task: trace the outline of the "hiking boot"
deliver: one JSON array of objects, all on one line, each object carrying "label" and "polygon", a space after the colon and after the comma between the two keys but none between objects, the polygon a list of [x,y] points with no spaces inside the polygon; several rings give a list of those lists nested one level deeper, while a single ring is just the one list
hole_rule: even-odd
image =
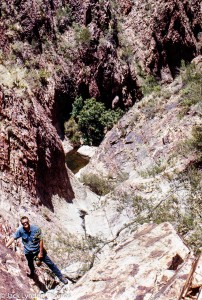
[{"label": "hiking boot", "polygon": [[63,276],[58,279],[64,284],[68,284],[68,279]]}]

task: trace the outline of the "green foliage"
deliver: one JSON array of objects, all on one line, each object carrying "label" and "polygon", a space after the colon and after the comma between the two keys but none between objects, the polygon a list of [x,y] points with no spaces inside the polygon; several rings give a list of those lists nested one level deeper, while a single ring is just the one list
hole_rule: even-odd
[{"label": "green foliage", "polygon": [[98,102],[93,98],[87,99],[84,103],[81,97],[76,99],[74,105],[73,103],[72,115],[76,120],[78,124],[79,128],[82,133],[82,137],[84,141],[84,143],[92,145],[99,145],[103,138],[106,131],[112,128],[112,127],[118,120],[121,116],[123,112],[119,109],[115,111],[111,110],[106,110],[105,106],[102,102]]},{"label": "green foliage", "polygon": [[197,70],[195,64],[191,64],[187,65],[186,66],[184,62],[182,62],[181,71],[180,69],[183,85],[184,85],[184,89],[182,91],[181,105],[183,109],[182,113],[181,111],[181,116],[185,115],[189,110],[191,106],[202,102],[202,72],[199,70]]},{"label": "green foliage", "polygon": [[133,51],[131,46],[124,46],[126,47],[122,47],[122,54],[121,56],[122,60],[126,61],[127,63],[131,63],[131,62],[133,58]]},{"label": "green foliage", "polygon": [[86,100],[84,105],[78,116],[78,124],[81,131],[83,135],[84,141],[85,143],[98,145],[101,141],[104,135],[104,126],[101,120],[102,116],[103,115],[105,111],[105,107],[103,103],[97,102],[96,101],[96,100],[92,98],[93,99],[88,99]]},{"label": "green foliage", "polygon": [[198,126],[194,126],[192,130],[192,136],[191,143],[192,147],[199,151],[200,152],[202,152],[202,126],[196,125]]},{"label": "green foliage", "polygon": [[72,142],[74,146],[79,146],[80,144],[81,134],[79,130],[78,125],[72,116],[68,121],[64,123],[64,128],[65,134],[70,140]]},{"label": "green foliage", "polygon": [[152,167],[147,169],[144,171],[140,171],[140,175],[144,178],[154,177],[164,171],[165,171],[166,167],[166,165],[165,164],[161,164],[160,162],[158,163],[157,163],[153,166]]},{"label": "green foliage", "polygon": [[182,216],[180,220],[180,224],[179,222],[177,229],[180,234],[183,235],[187,234],[188,231],[189,233],[189,231],[194,229],[194,219],[192,215],[187,214],[183,216]]},{"label": "green foliage", "polygon": [[134,210],[134,212],[136,215],[141,213],[143,210],[147,210],[148,209],[148,205],[147,201],[141,196],[139,195],[135,195],[131,197],[132,202],[132,206]]},{"label": "green foliage", "polygon": [[73,20],[73,15],[71,7],[67,4],[63,7],[60,7],[56,12],[56,20],[58,27],[58,28],[60,32],[64,32],[68,27],[68,26],[72,24]]},{"label": "green foliage", "polygon": [[201,125],[197,125],[192,128],[192,137],[178,144],[178,153],[186,157],[192,153],[193,151],[196,153],[197,157],[197,161],[200,162],[202,161],[202,127]]},{"label": "green foliage", "polygon": [[162,89],[161,88],[154,76],[150,75],[146,76],[146,77],[142,86],[142,91],[144,95],[144,96],[153,92],[158,92]]},{"label": "green foliage", "polygon": [[181,234],[185,234],[185,240],[192,248],[196,253],[200,252],[202,248],[201,236],[202,232],[201,223],[201,218],[202,196],[202,184],[201,186],[202,179],[201,168],[197,169],[196,167],[192,166],[186,169],[186,170],[179,174],[179,179],[181,184],[187,189],[188,193],[186,199],[186,207],[185,214],[182,219],[180,218],[178,222],[178,229]]},{"label": "green foliage", "polygon": [[83,107],[84,103],[84,102],[81,96],[79,97],[77,97],[74,102],[72,107],[72,111],[71,114],[73,118],[77,119],[77,118],[79,115]]},{"label": "green foliage", "polygon": [[102,116],[101,117],[101,122],[104,126],[105,130],[110,130],[113,126],[120,118],[123,114],[123,111],[119,108],[115,109],[117,110],[105,110]]},{"label": "green foliage", "polygon": [[56,17],[58,20],[65,17],[70,18],[71,18],[72,11],[70,6],[68,5],[64,6],[66,7],[62,7],[58,9],[56,13]]},{"label": "green foliage", "polygon": [[75,38],[77,43],[83,45],[88,45],[90,42],[91,38],[91,34],[88,28],[89,27],[80,26],[76,25],[74,26],[75,32]]},{"label": "green foliage", "polygon": [[104,180],[104,179],[95,174],[89,173],[91,174],[86,174],[82,176],[82,179],[81,179],[84,184],[89,186],[92,191],[100,196],[105,195],[111,191],[112,189],[112,185],[108,180]]},{"label": "green foliage", "polygon": [[38,72],[40,82],[41,80],[42,85],[46,85],[48,81],[48,79],[50,76],[50,72],[49,72],[45,69],[40,69]]}]

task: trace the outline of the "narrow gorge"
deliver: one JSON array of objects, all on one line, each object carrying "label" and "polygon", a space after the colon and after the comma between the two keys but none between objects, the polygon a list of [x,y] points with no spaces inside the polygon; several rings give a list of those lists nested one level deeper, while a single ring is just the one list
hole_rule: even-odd
[{"label": "narrow gorge", "polygon": [[[202,215],[202,8],[200,0],[142,0],[42,0],[1,0],[0,5],[0,254],[0,299],[101,300],[179,300],[202,299],[202,259],[201,255]],[[36,268],[37,280],[26,277],[27,265],[20,240],[8,249],[4,246],[20,224],[20,218],[25,215],[42,229],[45,248],[69,281],[68,285],[62,285],[44,265]]]}]

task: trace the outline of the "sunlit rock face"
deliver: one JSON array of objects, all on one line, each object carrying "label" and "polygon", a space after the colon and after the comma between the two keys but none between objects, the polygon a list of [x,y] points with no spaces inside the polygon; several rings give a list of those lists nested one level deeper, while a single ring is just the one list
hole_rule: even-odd
[{"label": "sunlit rock face", "polygon": [[183,299],[186,294],[192,290],[192,281],[188,282],[191,274],[196,272],[200,280],[202,275],[199,265],[196,269],[197,260],[189,249],[183,242],[169,223],[162,223],[161,225],[149,224],[145,224],[139,227],[137,231],[133,232],[126,231],[120,236],[115,245],[109,243],[110,249],[104,256],[99,257],[92,269],[68,291],[65,287],[62,292],[58,291],[47,293],[44,299],[68,299],[82,300],[83,299],[140,299],[159,299],[164,300]]},{"label": "sunlit rock face", "polygon": [[11,249],[5,248],[5,233],[9,234],[9,228],[8,223],[2,222],[1,218],[0,227],[0,295],[1,299],[24,299],[22,298],[33,299],[37,294],[39,290],[35,287],[34,289],[32,282],[27,276],[26,272],[28,271],[25,264],[23,260],[23,256],[16,252]]}]

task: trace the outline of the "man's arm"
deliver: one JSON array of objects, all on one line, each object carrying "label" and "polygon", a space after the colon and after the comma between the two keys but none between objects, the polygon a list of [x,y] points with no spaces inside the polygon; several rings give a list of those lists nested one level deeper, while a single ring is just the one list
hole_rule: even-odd
[{"label": "man's arm", "polygon": [[11,237],[7,243],[6,242],[6,247],[9,247],[14,241],[15,240],[14,237]]},{"label": "man's arm", "polygon": [[39,251],[38,258],[41,259],[43,258],[43,240],[41,239],[39,243]]},{"label": "man's arm", "polygon": [[6,247],[9,247],[13,242],[21,237],[21,232],[20,227],[13,235],[6,244]]}]

